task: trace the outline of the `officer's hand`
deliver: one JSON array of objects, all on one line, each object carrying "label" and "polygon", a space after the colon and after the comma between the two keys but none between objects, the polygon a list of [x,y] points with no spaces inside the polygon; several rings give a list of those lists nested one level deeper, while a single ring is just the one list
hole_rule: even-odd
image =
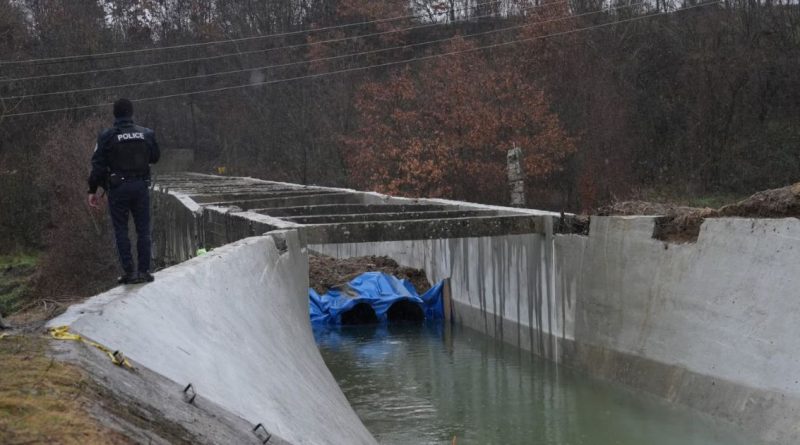
[{"label": "officer's hand", "polygon": [[95,194],[89,194],[88,197],[88,204],[91,208],[98,209],[99,209],[99,199],[97,195]]}]

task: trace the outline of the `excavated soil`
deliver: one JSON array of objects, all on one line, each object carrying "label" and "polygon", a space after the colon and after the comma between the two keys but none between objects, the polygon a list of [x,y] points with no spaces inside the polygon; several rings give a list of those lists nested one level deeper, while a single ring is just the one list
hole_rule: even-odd
[{"label": "excavated soil", "polygon": [[392,259],[385,256],[370,256],[339,259],[324,255],[312,254],[309,258],[309,270],[310,286],[321,295],[334,287],[342,287],[355,277],[365,272],[376,271],[386,273],[402,279],[408,279],[414,286],[418,293],[422,294],[431,287],[426,275],[423,270],[402,266]]},{"label": "excavated soil", "polygon": [[558,218],[554,227],[554,232],[558,234],[572,234],[585,236],[589,236],[590,224],[590,217],[585,215],[569,215],[562,213],[559,219]]},{"label": "excavated soil", "polygon": [[694,212],[702,209],[693,207],[680,206],[672,204],[643,201],[623,201],[621,202],[616,202],[598,209],[597,214],[600,216],[622,216],[645,215],[665,215],[684,214]]},{"label": "excavated soil", "polygon": [[800,182],[793,185],[777,189],[773,189],[759,192],[739,202],[724,206],[718,209],[706,208],[698,208],[641,201],[632,201],[618,202],[598,209],[598,215],[602,216],[611,215],[659,215],[660,217],[656,222],[653,237],[660,240],[672,242],[693,242],[697,240],[702,223],[706,218],[723,217],[770,218],[800,217]]},{"label": "excavated soil", "polygon": [[738,217],[769,218],[796,217],[800,217],[800,182],[790,186],[759,192],[746,199],[734,204],[723,206],[717,211],[717,216]]}]

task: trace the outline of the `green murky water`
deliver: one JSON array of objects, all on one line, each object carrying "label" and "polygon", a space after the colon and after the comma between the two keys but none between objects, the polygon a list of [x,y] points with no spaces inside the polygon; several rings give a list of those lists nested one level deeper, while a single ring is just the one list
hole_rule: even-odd
[{"label": "green murky water", "polygon": [[322,355],[352,405],[367,427],[381,444],[452,444],[454,436],[457,444],[615,445],[753,445],[758,443],[705,416],[669,404],[651,396],[636,394],[624,387],[599,381],[553,365],[520,350],[468,329],[428,325],[373,328],[322,328],[315,331]]}]

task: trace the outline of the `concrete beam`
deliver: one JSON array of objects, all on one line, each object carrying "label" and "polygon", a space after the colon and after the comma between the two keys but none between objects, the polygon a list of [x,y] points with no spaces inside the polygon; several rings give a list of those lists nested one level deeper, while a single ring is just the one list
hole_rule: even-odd
[{"label": "concrete beam", "polygon": [[267,198],[248,200],[206,203],[207,205],[226,206],[230,207],[235,206],[244,210],[298,206],[312,206],[328,204],[355,204],[360,203],[361,197],[357,195],[349,193],[324,193],[322,194],[316,194],[300,196],[293,196],[274,198]]},{"label": "concrete beam", "polygon": [[325,215],[333,215],[363,213],[409,212],[422,211],[442,211],[451,209],[443,205],[416,205],[412,204],[394,205],[360,204],[325,204],[321,205],[312,205],[285,207],[267,208],[253,208],[252,211],[280,218],[298,216]]},{"label": "concrete beam", "polygon": [[298,229],[301,234],[301,239],[307,244],[331,244],[361,242],[430,239],[464,238],[535,233],[544,233],[544,221],[542,216],[521,215],[523,216],[512,216],[461,218],[441,220],[417,220],[382,222],[371,222],[305,226]]},{"label": "concrete beam", "polygon": [[185,182],[180,182],[158,181],[157,185],[163,187],[168,187],[172,190],[180,190],[186,193],[220,193],[231,192],[235,193],[246,192],[269,192],[308,189],[302,186],[291,187],[282,185],[264,184],[234,183],[207,183]]},{"label": "concrete beam", "polygon": [[299,196],[320,195],[329,195],[337,192],[312,189],[283,189],[285,190],[268,191],[268,190],[244,192],[232,192],[228,190],[225,192],[215,193],[211,193],[204,191],[201,193],[188,193],[192,199],[201,204],[212,203],[219,205],[226,202],[253,201],[254,200]]},{"label": "concrete beam", "polygon": [[305,216],[283,217],[283,220],[301,224],[323,224],[380,221],[393,221],[416,220],[428,219],[433,220],[485,216],[494,216],[498,213],[494,211],[471,211],[448,210],[444,211],[421,211],[399,212],[375,213],[365,213],[338,215],[325,215]]}]

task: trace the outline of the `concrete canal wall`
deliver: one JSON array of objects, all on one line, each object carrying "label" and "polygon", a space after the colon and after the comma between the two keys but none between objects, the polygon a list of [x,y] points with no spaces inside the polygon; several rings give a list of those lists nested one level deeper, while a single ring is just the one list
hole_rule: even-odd
[{"label": "concrete canal wall", "polygon": [[[119,287],[69,308],[65,314],[51,321],[49,327],[67,325],[72,332],[125,354],[137,366],[173,382],[172,391],[178,395],[189,382],[200,396],[246,421],[251,429],[260,422],[272,436],[269,443],[316,444],[371,444],[376,443],[352,409],[322,360],[310,328],[308,308],[308,262],[305,248],[299,244],[296,231],[244,239],[155,274],[156,281],[147,285]],[[252,434],[252,443],[262,443]]]},{"label": "concrete canal wall", "polygon": [[575,322],[572,332],[573,348],[563,350],[562,361],[598,376],[630,385],[738,424],[759,434],[763,439],[787,444],[800,443],[800,312],[800,219],[706,219],[696,243],[674,244],[653,239],[654,217],[593,217],[589,236],[563,235],[555,236],[557,298],[572,312]]}]

